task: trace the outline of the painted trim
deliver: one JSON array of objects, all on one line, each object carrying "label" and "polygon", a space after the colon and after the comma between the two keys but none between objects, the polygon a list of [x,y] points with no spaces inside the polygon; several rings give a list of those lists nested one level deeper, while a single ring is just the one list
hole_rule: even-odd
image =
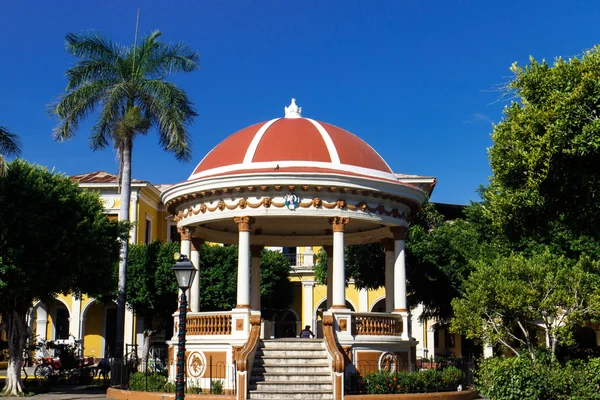
[{"label": "painted trim", "polygon": [[[282,118],[276,118],[267,122],[263,125],[261,127],[256,133],[251,142],[245,154],[242,164],[255,164],[251,161],[254,157],[257,148],[264,135],[269,128],[277,121]],[[204,175],[208,171],[212,170],[207,170],[199,173]],[[273,165],[273,163],[269,163],[269,165]],[[226,167],[219,167],[222,168],[228,168]]]},{"label": "painted trim", "polygon": [[[240,174],[244,171],[250,171],[260,169],[271,169],[278,164],[281,168],[300,167],[339,170],[342,175],[344,171],[375,178],[384,179],[394,182],[401,183],[393,173],[389,172],[371,169],[348,164],[314,161],[278,160],[258,162],[246,162],[239,164],[233,164],[225,166],[217,167],[192,174],[188,179],[188,181],[209,177],[216,175],[232,173],[236,175]],[[308,173],[319,173],[317,172],[305,172]]]},{"label": "painted trim", "polygon": [[[376,304],[381,301],[386,299],[386,296],[380,296],[380,297],[373,301],[373,302],[369,307],[369,312],[374,312],[373,309]],[[384,305],[385,307],[385,304]]]},{"label": "painted trim", "polygon": [[336,147],[331,137],[324,127],[317,121],[309,118],[304,118],[307,120],[313,124],[313,125],[318,131],[321,134],[322,138],[326,145],[331,159],[331,163],[339,165],[341,164],[338,152]]}]

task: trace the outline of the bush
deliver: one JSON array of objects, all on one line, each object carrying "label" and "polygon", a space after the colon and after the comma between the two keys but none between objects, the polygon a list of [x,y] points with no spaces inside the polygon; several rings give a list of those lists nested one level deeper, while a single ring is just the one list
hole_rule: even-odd
[{"label": "bush", "polygon": [[158,373],[149,373],[146,377],[146,373],[138,372],[131,375],[129,381],[129,389],[133,391],[160,392],[164,392],[167,381],[166,377]]},{"label": "bush", "polygon": [[600,400],[600,358],[595,358],[588,360],[571,361],[566,363],[552,362],[547,354],[543,353],[537,356],[535,361],[526,356],[514,357],[498,357],[484,360],[477,371],[475,383],[479,392],[493,400],[497,399],[508,400],[570,400],[581,399]]},{"label": "bush", "polygon": [[363,380],[367,394],[387,394],[410,393],[428,393],[446,391],[456,391],[458,386],[462,383],[464,376],[463,372],[453,366],[449,366],[441,370],[424,370],[413,372],[400,371],[392,373],[380,371],[367,374]]},{"label": "bush", "polygon": [[224,385],[222,380],[215,380],[212,382],[212,386],[211,389],[212,394],[223,394],[223,391]]}]

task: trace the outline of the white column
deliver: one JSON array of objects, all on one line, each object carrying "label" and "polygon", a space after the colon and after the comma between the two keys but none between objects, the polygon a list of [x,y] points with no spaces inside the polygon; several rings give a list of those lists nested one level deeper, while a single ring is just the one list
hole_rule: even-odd
[{"label": "white column", "polygon": [[261,311],[260,274],[260,254],[262,250],[263,246],[251,246],[251,257],[252,255],[251,264],[251,309],[257,311]]},{"label": "white column", "polygon": [[79,337],[80,333],[81,303],[81,299],[76,296],[72,294],[70,319],[69,320],[69,333],[77,339],[82,339]]},{"label": "white column", "polygon": [[[180,253],[186,257],[191,260],[191,241],[192,235],[195,229],[194,227],[186,226],[177,228],[181,238],[180,249]],[[188,302],[188,309],[190,302],[190,291],[188,288],[186,295]],[[181,294],[181,291],[178,292]],[[179,305],[179,300],[178,303]]]},{"label": "white column", "polygon": [[190,310],[193,312],[200,312],[200,252],[201,246],[204,240],[199,238],[191,238],[191,253],[190,260],[196,269],[196,273],[193,280],[191,284],[190,295]]},{"label": "white column", "polygon": [[249,309],[251,304],[250,293],[250,228],[255,218],[247,217],[235,217],[234,220],[238,225],[239,238],[238,241],[238,268],[237,291],[237,303],[236,308],[244,308]]},{"label": "white column", "polygon": [[405,227],[396,227],[391,229],[394,234],[395,259],[394,266],[394,313],[399,313],[402,317],[403,324],[402,337],[403,340],[409,340],[409,323],[408,319],[409,315],[407,307],[406,290],[406,277],[405,254],[405,235],[407,228]]},{"label": "white column", "polygon": [[370,312],[369,306],[368,295],[368,290],[367,290],[363,288],[359,290],[359,299],[358,310],[356,311],[363,312]]},{"label": "white column", "polygon": [[[314,281],[303,281],[303,292],[302,296],[303,300],[303,305],[302,326],[300,330],[306,325],[311,325],[312,333],[316,332],[316,327],[312,326],[313,316],[313,312],[314,304],[313,306],[314,298],[313,290],[314,288]],[[298,330],[298,335],[300,332]]]},{"label": "white column", "polygon": [[494,356],[493,348],[494,347],[488,344],[484,344],[483,352],[484,358],[490,358]]},{"label": "white column", "polygon": [[313,267],[314,265],[314,252],[311,246],[307,246],[305,249],[303,256],[303,266],[309,267]]},{"label": "white column", "polygon": [[[48,316],[47,307],[44,303],[40,302],[37,307],[37,314],[35,322],[36,324],[36,334],[40,341],[47,340],[47,330]],[[40,357],[46,357],[47,355],[42,354],[41,350],[37,350],[36,355]]]},{"label": "white column", "polygon": [[134,312],[128,308],[126,308],[125,315],[124,341],[124,352],[125,350],[125,344],[135,344],[134,316]]},{"label": "white column", "polygon": [[326,309],[330,309],[332,305],[333,293],[333,246],[324,246],[324,249],[327,255],[327,290]]},{"label": "white column", "polygon": [[394,264],[395,260],[394,251],[395,253],[394,245],[394,241],[391,239],[385,239],[383,242],[385,250],[385,311],[389,313],[393,312],[394,308]]},{"label": "white column", "polygon": [[345,288],[345,272],[344,249],[344,226],[349,222],[349,218],[345,217],[334,217],[330,219],[333,230],[333,279],[332,308],[336,309],[346,309]]}]

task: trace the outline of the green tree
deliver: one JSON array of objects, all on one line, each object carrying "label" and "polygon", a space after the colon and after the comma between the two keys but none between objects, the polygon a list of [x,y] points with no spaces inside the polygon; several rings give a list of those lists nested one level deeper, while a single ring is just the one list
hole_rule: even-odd
[{"label": "green tree", "polygon": [[504,110],[504,119],[493,128],[492,139],[494,143],[488,152],[493,173],[489,186],[483,192],[487,216],[497,229],[511,241],[516,250],[532,249],[541,244],[550,246],[557,251],[577,258],[583,251],[600,257],[600,227],[596,222],[600,214],[600,204],[597,200],[600,194],[600,45],[579,56],[569,59],[557,58],[552,66],[545,61],[539,62],[532,58],[527,66],[511,65],[513,78],[506,86],[506,95],[514,99]]},{"label": "green tree", "polygon": [[553,357],[558,344],[568,344],[574,327],[579,326],[583,322],[600,316],[600,263],[585,256],[576,261],[563,256],[557,256],[547,249],[529,256],[514,254],[507,256],[499,256],[491,261],[483,260],[474,262],[474,270],[464,284],[465,292],[463,298],[452,300],[455,315],[452,320],[452,331],[465,334],[469,338],[480,340],[484,339],[488,344],[500,344],[519,356],[521,351],[526,351],[535,360],[535,349],[539,344],[535,333],[537,329],[543,330]]},{"label": "green tree", "polygon": [[172,320],[172,314],[177,308],[177,302],[178,288],[172,268],[174,262],[173,254],[179,250],[180,246],[179,242],[162,243],[158,240],[148,244],[133,244],[130,249],[127,276],[127,292],[128,305],[144,322],[143,335],[142,358],[141,369],[145,368],[146,363],[152,341],[156,332],[164,328],[168,320]]},{"label": "green tree", "polygon": [[114,283],[109,272],[119,258],[120,239],[127,237],[128,225],[110,222],[103,213],[103,206],[97,194],[81,189],[67,177],[53,173],[42,167],[31,165],[20,159],[9,163],[7,174],[0,183],[0,260],[0,312],[6,325],[10,358],[5,386],[0,395],[20,395],[23,390],[20,374],[23,350],[27,336],[26,315],[34,300],[51,301],[59,293],[85,293],[92,296],[109,291]]},{"label": "green tree", "polygon": [[19,137],[4,127],[0,125],[0,178],[6,176],[6,162],[3,156],[19,156],[21,153],[21,146]]},{"label": "green tree", "polygon": [[[483,246],[484,241],[478,221],[458,220],[445,222],[443,217],[436,209],[434,203],[425,202],[420,212],[415,215],[406,237],[407,287],[409,295],[408,300],[412,307],[422,303],[424,309],[421,317],[442,320],[452,317],[451,301],[461,293],[463,284],[471,271],[470,260],[479,258],[492,251],[490,246]],[[347,280],[352,279],[357,288],[375,289],[385,285],[385,258],[384,247],[379,243],[370,243],[345,247],[346,276]],[[324,284],[327,274],[327,254],[323,251],[319,251],[315,265],[315,274],[318,281]],[[470,211],[476,216],[476,211]],[[470,207],[479,207],[477,204]]]},{"label": "green tree", "polygon": [[[66,50],[79,60],[65,72],[69,80],[65,91],[50,107],[50,114],[58,117],[59,123],[54,132],[55,140],[63,141],[73,137],[81,121],[91,113],[97,111],[97,121],[90,131],[90,145],[93,151],[104,149],[112,143],[120,159],[121,201],[120,220],[129,221],[129,207],[131,191],[131,162],[134,139],[154,128],[158,134],[160,147],[174,154],[177,159],[188,161],[191,157],[191,142],[188,128],[196,113],[185,91],[164,79],[167,75],[178,72],[191,72],[198,68],[199,55],[184,44],[164,44],[159,41],[162,32],[155,31],[140,40],[140,44],[126,47],[120,46],[96,34],[78,35],[71,33],[66,36]],[[122,245],[118,279],[118,308],[116,354],[120,358],[123,352],[126,276],[128,253],[128,240],[123,240]]]},{"label": "green tree", "polygon": [[[203,311],[212,311],[227,310],[235,307],[237,298],[237,270],[238,250],[237,246],[219,246],[207,244],[203,244],[200,253],[201,260],[200,279],[201,293],[200,306]],[[261,253],[261,311],[266,318],[286,309],[291,302],[292,290],[291,283],[288,278],[290,269],[290,264],[280,252],[263,249]]]}]

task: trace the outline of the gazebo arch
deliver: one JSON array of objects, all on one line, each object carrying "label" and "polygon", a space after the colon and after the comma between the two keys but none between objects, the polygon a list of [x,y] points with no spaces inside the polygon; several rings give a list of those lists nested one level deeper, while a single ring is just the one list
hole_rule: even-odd
[{"label": "gazebo arch", "polygon": [[[351,348],[358,343],[365,349],[389,346],[389,351],[404,352],[409,358],[416,342],[409,336],[404,239],[410,219],[431,192],[436,182],[435,178],[395,173],[377,152],[359,137],[334,125],[303,117],[293,98],[290,106],[285,108],[285,116],[247,127],[228,137],[208,153],[195,168],[187,181],[171,186],[162,193],[161,199],[176,222],[181,236],[181,252],[189,257],[194,265],[199,265],[201,243],[205,241],[238,245],[237,306],[221,313],[201,313],[199,309],[199,273],[191,284],[189,320],[194,328],[189,331],[187,346],[191,351],[218,344],[230,344],[232,354],[252,355],[260,330],[260,250],[266,246],[296,247],[301,246],[323,246],[328,253],[327,284],[328,310],[323,313],[331,329],[324,330],[326,342],[333,353],[338,346]],[[356,313],[346,307],[344,245],[382,241],[386,250],[386,313]],[[234,353],[234,348],[241,345],[250,350],[242,353]],[[236,359],[238,366],[246,366],[246,359]],[[244,371],[238,370],[238,377],[246,376]]]}]

